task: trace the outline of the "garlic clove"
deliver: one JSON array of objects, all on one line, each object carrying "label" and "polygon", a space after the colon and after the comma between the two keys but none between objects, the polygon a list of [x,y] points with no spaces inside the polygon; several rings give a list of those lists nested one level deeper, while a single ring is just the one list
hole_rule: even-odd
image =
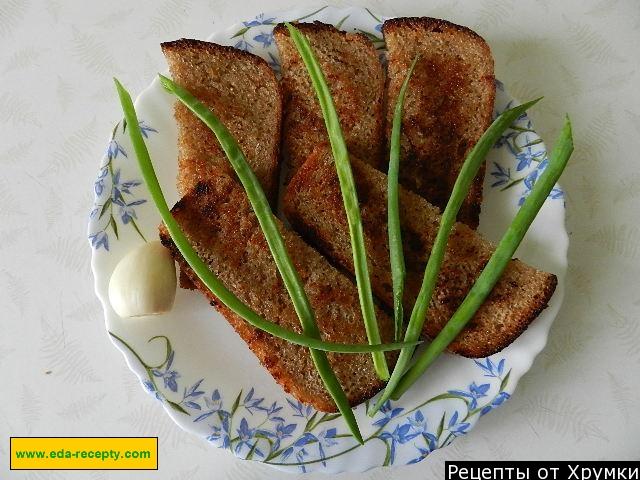
[{"label": "garlic clove", "polygon": [[122,258],[115,268],[110,279],[108,293],[111,306],[120,317],[136,317],[161,314],[171,311],[174,302],[177,284],[175,264],[168,250],[158,241],[152,241],[144,244],[129,253]]}]

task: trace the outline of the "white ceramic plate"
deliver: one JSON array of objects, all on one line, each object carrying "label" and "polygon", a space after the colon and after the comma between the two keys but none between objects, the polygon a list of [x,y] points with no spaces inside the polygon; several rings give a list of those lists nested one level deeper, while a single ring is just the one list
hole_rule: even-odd
[{"label": "white ceramic plate", "polygon": [[[146,239],[156,239],[160,219],[141,180],[129,140],[120,122],[114,129],[93,188],[96,196],[88,227],[96,292],[104,308],[107,330],[119,338],[111,337],[147,390],[164,405],[166,412],[179,427],[230,451],[237,456],[297,472],[321,470],[327,472],[364,471],[375,466],[414,463],[470,431],[480,417],[502,405],[545,344],[549,328],[560,307],[563,295],[568,239],[565,229],[563,191],[558,187],[551,193],[516,256],[558,276],[558,286],[549,306],[516,342],[491,358],[473,360],[446,354],[442,356],[423,378],[398,402],[389,404],[372,419],[367,416],[364,403],[355,410],[366,443],[360,447],[350,435],[341,418],[316,412],[285,394],[223,318],[197,293],[179,289],[173,311],[163,316],[141,319],[120,319],[109,306],[107,291],[109,276],[120,258]],[[495,241],[505,229],[545,164],[546,151],[526,115],[518,120],[519,130],[509,130],[488,156],[480,231]],[[267,59],[274,68],[278,68],[278,57],[271,32],[277,22],[296,19],[319,20],[349,31],[361,30],[371,38],[383,56],[384,46],[380,33],[382,17],[360,8],[324,8],[314,11],[293,10],[283,14],[263,14],[211,36],[209,40],[246,49]],[[155,80],[137,99],[136,107],[159,178],[169,202],[176,201],[177,131],[172,112],[173,100]],[[496,113],[516,103],[497,82]]]}]

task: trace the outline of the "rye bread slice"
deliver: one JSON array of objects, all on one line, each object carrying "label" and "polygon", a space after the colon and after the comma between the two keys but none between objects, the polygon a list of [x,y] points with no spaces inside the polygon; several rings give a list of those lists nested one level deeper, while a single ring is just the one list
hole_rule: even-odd
[{"label": "rye bread slice", "polygon": [[[400,183],[441,209],[445,207],[454,183],[466,156],[492,121],[495,96],[494,61],[489,47],[483,39],[470,29],[442,20],[425,17],[417,18],[394,18],[383,23],[383,31],[388,53],[386,128],[389,139],[394,109],[401,86],[416,54],[420,55],[406,94],[402,125]],[[484,174],[482,166],[459,213],[458,220],[474,228],[478,226]]]},{"label": "rye bread slice", "polygon": [[[242,187],[228,175],[221,173],[209,177],[208,182],[200,182],[175,205],[172,212],[185,234],[200,256],[231,291],[264,318],[296,332],[301,332],[300,323],[287,292],[282,282],[259,225]],[[279,339],[254,328],[226,308],[201,282],[185,262],[162,224],[160,228],[160,239],[195,285],[225,317],[283,389],[299,400],[321,411],[336,412],[335,404],[325,389],[307,349]],[[326,259],[301,239],[298,235],[279,224],[290,255],[300,275],[314,311],[323,339],[330,341],[348,343],[366,343],[367,339],[361,315],[357,291],[352,281],[329,264]],[[385,384],[376,376],[370,354],[328,354],[330,362],[349,399],[350,404],[354,406],[375,395]],[[389,317],[377,308],[377,315],[383,341],[392,341],[393,325]],[[386,358],[393,364],[394,354],[389,353]]]},{"label": "rye bread slice", "polygon": [[[449,348],[451,352],[469,357],[485,357],[498,352],[513,342],[547,305],[557,284],[556,275],[542,272],[514,258],[510,263],[490,295],[471,321]],[[338,180],[332,156],[328,148],[319,147],[299,170],[288,186],[284,199],[284,210],[293,227],[309,242],[341,268],[353,272],[352,253],[348,228]],[[427,316],[422,336],[434,338],[459,306],[494,250],[494,246],[465,224],[457,223],[450,237],[445,258]],[[374,293],[389,309],[393,306],[387,230],[387,176],[353,157],[351,161],[360,201],[371,280]],[[400,205],[404,250],[407,272],[404,306],[407,317],[411,311],[420,288],[427,260],[438,229],[440,218],[438,209],[419,196],[403,188],[400,192]]]},{"label": "rye bread slice", "polygon": [[[279,152],[282,106],[280,87],[274,73],[265,60],[255,55],[238,49],[198,40],[182,39],[160,44],[174,81],[188,90],[213,111],[236,139],[272,204],[275,205],[278,185]],[[175,103],[175,115],[179,132],[179,159],[178,190],[182,195],[191,190],[197,183],[210,177],[218,167],[233,175],[233,170],[212,131],[179,102]]]},{"label": "rye bread slice", "polygon": [[[318,60],[326,78],[339,116],[342,129],[349,151],[379,168],[382,163],[384,128],[383,96],[384,92],[384,72],[373,43],[361,33],[345,33],[330,25],[315,22],[311,23],[297,23],[296,27],[306,36]],[[280,53],[282,73],[282,88],[284,97],[283,152],[288,168],[289,179],[318,144],[328,140],[323,117],[310,78],[285,26],[279,23],[274,30],[274,38]]]}]

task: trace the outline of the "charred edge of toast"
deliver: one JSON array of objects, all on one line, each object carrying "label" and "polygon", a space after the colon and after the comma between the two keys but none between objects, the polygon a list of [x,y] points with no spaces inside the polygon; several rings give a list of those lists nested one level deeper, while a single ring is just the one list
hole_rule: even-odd
[{"label": "charred edge of toast", "polygon": [[[159,237],[163,246],[168,249],[172,256],[180,266],[180,270],[190,279],[195,289],[200,291],[209,301],[225,318],[248,346],[252,351],[254,345],[260,349],[259,342],[268,343],[272,337],[272,335],[253,327],[229,309],[215,296],[195,273],[183,257],[163,224],[159,225]],[[304,401],[300,397],[305,397],[302,392],[298,395],[292,392],[300,389],[285,377],[277,372],[273,372],[270,368],[270,363],[268,359],[263,360],[258,357],[263,366],[272,376],[285,392],[323,412],[334,413],[338,411],[334,402],[325,402],[318,398],[312,398],[306,397]],[[185,208],[185,203],[189,201],[190,197],[207,195],[210,188],[209,184],[205,182],[200,182],[188,194],[177,202],[172,210],[172,214],[179,212]],[[355,407],[372,398],[385,387],[384,382],[380,381],[377,386],[372,386],[369,390],[365,390],[359,395],[349,399],[350,406]],[[206,205],[200,212],[203,215],[211,214]]]},{"label": "charred edge of toast", "polygon": [[[448,351],[470,358],[483,358],[494,354],[507,347],[517,339],[548,305],[557,285],[557,277],[553,274],[547,272],[547,279],[544,283],[544,289],[536,295],[529,309],[517,318],[509,331],[502,332],[503,339],[495,348],[485,344],[477,344],[469,345],[455,341],[448,347]],[[306,190],[307,186],[305,185],[317,170],[323,158],[324,149],[319,145],[295,174],[285,192],[283,202],[284,213],[296,230],[302,234],[303,238],[312,239],[319,249],[330,257],[337,258],[333,253],[333,246],[330,241],[326,240],[298,214],[297,199],[301,191]],[[428,337],[423,329],[422,337]],[[511,261],[520,261],[516,258]]]},{"label": "charred edge of toast", "polygon": [[196,288],[190,278],[181,267],[179,270],[179,284],[180,288],[187,290],[195,290]]},{"label": "charred edge of toast", "polygon": [[[296,22],[292,22],[292,25],[305,34],[311,34],[321,32],[327,32],[338,33],[351,39],[357,39],[363,41],[366,45],[370,45],[375,50],[371,41],[367,36],[359,32],[348,32],[338,29],[333,25],[324,23],[316,20],[313,23],[305,22],[300,23]],[[278,23],[273,31],[273,35],[281,35],[286,37],[290,36],[289,32],[284,23]]]},{"label": "charred edge of toast", "polygon": [[193,39],[182,38],[177,40],[168,42],[164,42],[160,44],[162,50],[165,55],[171,52],[185,50],[183,49],[206,51],[207,53],[224,55],[230,58],[242,58],[250,61],[261,68],[266,68],[273,73],[273,71],[266,60],[254,54],[231,46],[221,45],[216,43]]},{"label": "charred edge of toast", "polygon": [[519,318],[517,322],[509,332],[504,334],[506,338],[499,345],[494,348],[489,348],[486,346],[466,346],[456,345],[455,353],[468,358],[484,358],[495,354],[506,348],[514,342],[542,312],[547,306],[554,293],[557,286],[557,279],[556,275],[548,273],[548,279],[544,284],[544,289],[540,294],[535,297],[536,302],[532,305],[530,310]]},{"label": "charred edge of toast", "polygon": [[486,168],[486,163],[483,162],[472,184],[471,188],[460,209],[457,217],[457,221],[463,223],[472,229],[477,230],[480,220],[480,215],[482,207],[483,193],[483,186]]},{"label": "charred edge of toast", "polygon": [[450,22],[446,20],[429,17],[401,17],[389,19],[383,22],[382,30],[383,34],[392,33],[391,29],[402,27],[408,27],[415,30],[420,29],[434,33],[447,33],[453,31],[461,33],[467,36],[471,39],[482,44],[490,52],[489,46],[484,38],[470,28]]}]

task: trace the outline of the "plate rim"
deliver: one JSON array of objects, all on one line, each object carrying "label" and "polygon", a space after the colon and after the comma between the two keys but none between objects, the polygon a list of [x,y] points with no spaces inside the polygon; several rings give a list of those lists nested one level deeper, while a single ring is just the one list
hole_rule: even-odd
[{"label": "plate rim", "polygon": [[[562,208],[561,229],[553,233],[560,236],[563,247],[561,270],[554,272],[558,279],[558,287],[553,296],[555,304],[555,311],[546,328],[541,331],[542,335],[532,336],[526,354],[520,355],[519,361],[522,373],[513,379],[509,386],[511,393],[516,389],[521,379],[530,369],[534,361],[547,344],[551,326],[557,317],[564,299],[566,273],[568,265],[567,255],[569,242],[569,238],[566,226],[566,210]],[[94,279],[94,291],[101,304],[106,328],[109,329],[108,308],[108,298],[100,292],[99,269],[97,262],[98,251],[92,248],[91,269]],[[136,375],[143,385],[145,379],[134,355],[109,335],[110,342],[123,354],[128,368]],[[135,101],[136,108],[148,95],[153,95],[160,83],[156,76],[151,83],[138,94]],[[242,21],[216,31],[207,37],[207,41],[212,41],[222,35],[231,33],[241,26]],[[178,427],[190,434],[196,433],[183,427],[174,417],[175,413],[166,403],[162,402],[164,410]],[[380,465],[371,465],[365,469],[359,468],[350,468],[335,470],[312,469],[308,471],[345,472],[363,472]],[[314,7],[299,7],[291,10],[274,12],[264,12],[265,15],[278,17],[288,16],[297,11]],[[349,11],[359,11],[361,14],[364,8],[354,6],[342,7],[325,6],[324,8],[331,9],[345,13]],[[291,472],[298,464],[290,464],[290,466],[275,466],[280,470]],[[94,221],[90,219],[88,228],[90,235]],[[379,15],[382,19],[393,18]],[[243,458],[236,455],[239,460]],[[444,448],[445,445],[437,448]]]}]

